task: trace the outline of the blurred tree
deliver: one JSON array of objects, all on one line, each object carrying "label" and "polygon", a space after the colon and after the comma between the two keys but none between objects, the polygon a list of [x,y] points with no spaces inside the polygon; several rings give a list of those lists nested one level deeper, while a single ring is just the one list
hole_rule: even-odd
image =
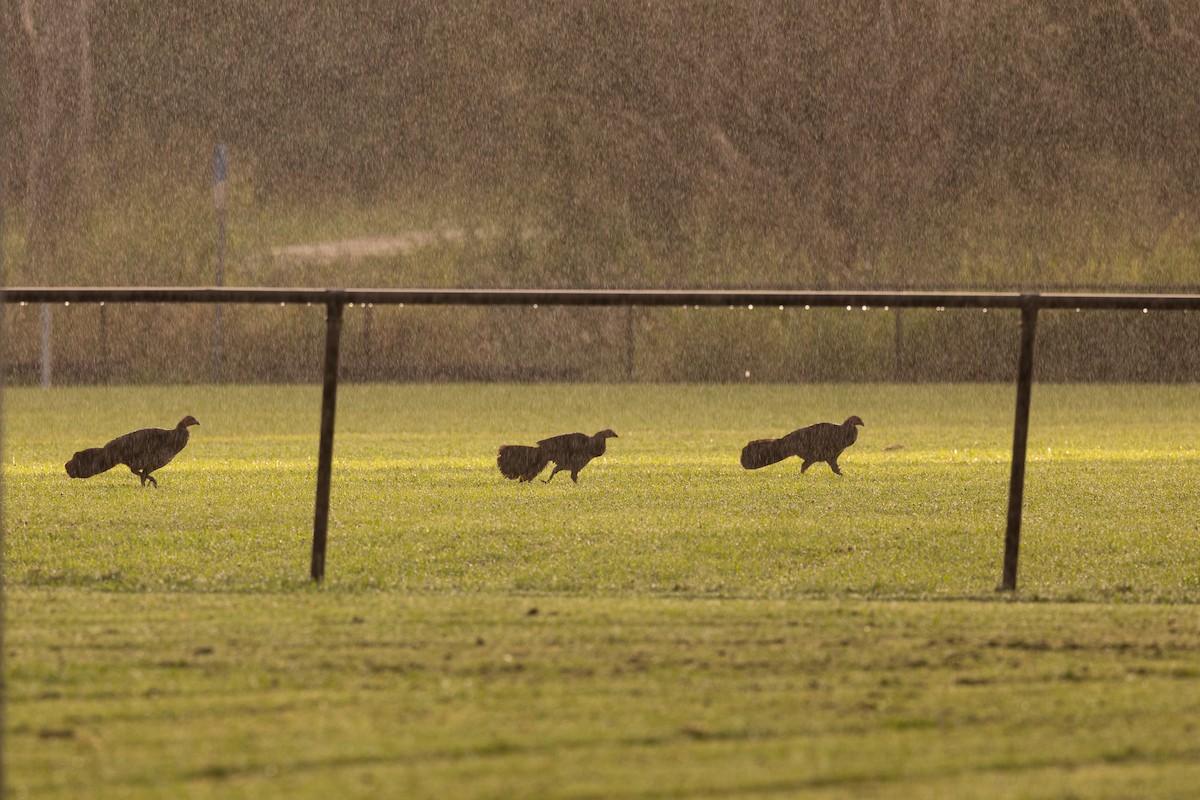
[{"label": "blurred tree", "polygon": [[90,0],[21,0],[19,9],[22,27],[31,47],[36,69],[36,114],[31,136],[26,189],[28,235],[26,245],[27,277],[39,282],[55,283],[61,274],[57,255],[64,237],[76,234],[86,208],[89,193],[88,178],[92,107],[91,89],[92,71],[89,24]]},{"label": "blurred tree", "polygon": [[[180,187],[199,184],[214,141],[227,140],[239,155],[239,177],[256,199],[304,205],[331,198],[370,204],[389,196],[434,206],[447,215],[509,230],[518,245],[523,231],[538,230],[538,250],[513,249],[500,278],[509,283],[674,285],[746,279],[747,272],[697,275],[761,246],[775,254],[760,286],[950,282],[979,267],[975,247],[1012,266],[1063,240],[1063,231],[1108,225],[1098,236],[1107,242],[1157,241],[1179,213],[1200,213],[1200,4],[1177,0],[727,0],[545,4],[527,0],[349,0],[228,0],[165,4],[139,0],[95,5],[88,28],[88,0],[8,0],[3,45],[23,51],[6,75],[4,149],[14,191],[31,221],[30,251],[44,252],[50,228],[68,226],[89,193],[67,188],[85,178],[89,137],[107,185],[133,192],[145,178]],[[91,120],[88,71],[95,57],[95,120]],[[1062,247],[1067,262],[1080,251],[1077,241]]]},{"label": "blurred tree", "polygon": [[1193,3],[1174,3],[1169,0],[1121,0],[1110,4],[1099,4],[1074,18],[1074,67],[1094,115],[1092,122],[1102,136],[1094,143],[1122,161],[1148,166],[1164,175],[1162,199],[1176,209],[1184,205],[1200,212],[1200,119],[1200,34],[1200,9]]}]

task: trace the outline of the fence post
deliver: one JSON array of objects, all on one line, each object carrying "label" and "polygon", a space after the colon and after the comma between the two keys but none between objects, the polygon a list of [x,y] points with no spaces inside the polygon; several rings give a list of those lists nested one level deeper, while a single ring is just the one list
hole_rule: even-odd
[{"label": "fence post", "polygon": [[99,312],[101,359],[104,383],[112,383],[111,370],[111,361],[109,343],[109,333],[107,309],[103,300],[99,305]]},{"label": "fence post", "polygon": [[52,348],[51,325],[51,311],[49,303],[42,302],[40,309],[40,340],[41,348],[40,371],[40,384],[43,389],[50,388],[52,381]]},{"label": "fence post", "polygon": [[1021,314],[1021,326],[1012,458],[1002,583],[1001,589],[1014,592],[1016,584],[1025,473],[1033,368],[1034,346],[1038,309],[1037,295],[1026,295],[1022,297]]},{"label": "fence post", "polygon": [[324,576],[330,494],[331,472],[338,375],[339,350],[344,306],[344,294],[338,290],[331,290],[327,304],[327,322],[324,367],[319,453],[313,533],[311,576],[314,581],[321,582]]},{"label": "fence post", "polygon": [[359,372],[358,380],[365,381],[374,381],[379,379],[373,352],[373,303],[366,306],[363,316],[363,352],[362,361],[364,366]]},{"label": "fence post", "polygon": [[903,373],[903,336],[902,307],[897,307],[894,312],[893,343],[893,380],[901,380]]},{"label": "fence post", "polygon": [[627,309],[626,332],[626,382],[633,382],[634,376],[635,342],[635,326],[634,321],[635,307],[630,304]]}]

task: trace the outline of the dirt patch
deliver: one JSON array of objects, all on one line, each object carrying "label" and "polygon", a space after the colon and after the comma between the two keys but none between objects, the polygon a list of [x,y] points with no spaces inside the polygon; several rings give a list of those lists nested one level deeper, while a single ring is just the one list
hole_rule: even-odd
[{"label": "dirt patch", "polygon": [[[282,261],[327,263],[341,259],[352,258],[387,257],[409,254],[416,249],[464,241],[469,233],[462,229],[409,231],[396,235],[364,237],[272,247],[271,253],[274,258]],[[472,234],[478,238],[486,238],[496,233],[478,230]]]}]

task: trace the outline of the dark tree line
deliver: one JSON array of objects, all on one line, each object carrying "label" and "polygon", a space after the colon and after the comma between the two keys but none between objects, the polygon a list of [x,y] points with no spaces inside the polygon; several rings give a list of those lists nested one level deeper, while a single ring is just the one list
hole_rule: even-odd
[{"label": "dark tree line", "polygon": [[[5,0],[5,155],[9,193],[25,209],[29,254],[45,249],[39,238],[70,234],[100,184],[117,189],[146,171],[196,183],[197,157],[219,139],[229,141],[257,198],[303,199],[321,193],[370,201],[401,186],[470,203],[488,197],[517,221],[560,236],[559,279],[572,283],[690,282],[683,265],[649,278],[628,273],[630,242],[652,263],[728,237],[781,241],[785,266],[802,253],[830,284],[929,281],[930,274],[876,267],[920,255],[953,270],[957,219],[984,227],[993,205],[1050,210],[1037,236],[1053,236],[1057,212],[1117,223],[1149,250],[1172,220],[1200,217],[1200,6],[1175,0],[863,0],[855,2],[670,2],[538,3],[522,0],[451,2],[217,0],[207,3],[92,3],[88,0]],[[814,282],[787,267],[762,282]]]}]

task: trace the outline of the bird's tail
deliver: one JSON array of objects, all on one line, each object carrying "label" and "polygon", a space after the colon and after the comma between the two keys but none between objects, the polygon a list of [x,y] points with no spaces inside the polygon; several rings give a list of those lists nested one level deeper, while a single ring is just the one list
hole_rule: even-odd
[{"label": "bird's tail", "polygon": [[741,455],[741,465],[748,470],[756,469],[776,463],[783,460],[792,454],[780,439],[762,439],[749,442],[743,449]]},{"label": "bird's tail", "polygon": [[113,455],[105,448],[89,448],[75,453],[65,465],[66,472],[72,478],[87,478],[106,471],[118,463]]},{"label": "bird's tail", "polygon": [[538,475],[545,467],[549,460],[538,447],[515,445],[500,446],[497,458],[497,465],[504,476],[509,479],[518,479],[522,481],[530,481]]}]

